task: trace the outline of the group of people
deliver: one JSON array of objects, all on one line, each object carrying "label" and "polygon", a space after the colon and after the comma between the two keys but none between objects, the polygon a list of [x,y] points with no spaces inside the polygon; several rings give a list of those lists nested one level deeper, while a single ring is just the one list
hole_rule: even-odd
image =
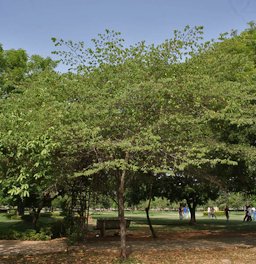
[{"label": "group of people", "polygon": [[179,219],[182,220],[184,218],[188,219],[189,217],[190,211],[188,207],[187,206],[183,206],[181,203],[180,206],[178,210],[179,214]]},{"label": "group of people", "polygon": [[255,207],[251,207],[251,205],[246,205],[245,208],[245,215],[243,221],[246,222],[244,221],[251,222],[252,220],[256,220],[256,211]]},{"label": "group of people", "polygon": [[[256,208],[251,206],[252,205],[246,205],[245,208],[245,215],[243,221],[244,223],[245,221],[249,222],[253,220],[256,220]],[[188,207],[181,204],[178,210],[179,214],[179,219],[181,220],[184,218],[189,218],[190,211]],[[214,218],[216,219],[215,211],[214,207],[208,207],[207,211],[208,213],[208,218]],[[230,211],[228,206],[226,206],[224,210],[225,216],[226,216],[226,220],[229,221],[229,211]]]},{"label": "group of people", "polygon": [[208,218],[216,218],[215,211],[214,207],[208,207],[207,211],[208,213]]},{"label": "group of people", "polygon": [[[246,207],[245,205],[245,215],[243,221],[244,223],[245,221],[249,222],[253,220],[256,220],[256,211],[255,207],[251,207],[251,205],[247,205]],[[208,207],[208,217],[211,218],[216,218],[215,211],[213,207]],[[229,208],[227,205],[224,210],[224,211],[227,221],[229,221]]]},{"label": "group of people", "polygon": [[[214,207],[208,207],[208,218],[213,218],[211,219],[215,218],[216,219],[215,211]],[[227,205],[224,210],[225,216],[226,216],[226,220],[229,221],[229,208]]]}]

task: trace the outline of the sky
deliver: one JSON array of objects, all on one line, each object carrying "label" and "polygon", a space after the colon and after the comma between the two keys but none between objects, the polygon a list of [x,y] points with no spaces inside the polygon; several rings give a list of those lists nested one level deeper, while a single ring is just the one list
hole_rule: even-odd
[{"label": "sky", "polygon": [[246,28],[249,21],[256,21],[256,0],[0,0],[0,42],[5,50],[10,49],[25,49],[29,55],[38,54],[45,57],[50,56],[54,58],[51,52],[55,49],[51,39],[53,37],[76,41],[84,41],[90,45],[90,40],[106,29],[110,29],[121,32],[128,45],[134,44],[140,41],[145,40],[148,44],[153,43],[158,44],[172,36],[173,29],[183,29],[186,25],[197,26],[204,26],[205,38],[207,40],[217,37],[221,33],[236,29],[240,32]]}]

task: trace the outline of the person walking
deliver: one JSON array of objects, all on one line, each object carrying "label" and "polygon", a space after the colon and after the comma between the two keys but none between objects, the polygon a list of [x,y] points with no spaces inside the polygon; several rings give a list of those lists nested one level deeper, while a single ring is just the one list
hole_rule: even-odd
[{"label": "person walking", "polygon": [[252,210],[250,205],[249,205],[245,207],[245,216],[243,220],[243,222],[247,221],[248,222],[252,221],[252,216],[251,218]]},{"label": "person walking", "polygon": [[182,220],[183,218],[183,208],[181,204],[180,205],[180,206],[178,210],[179,214],[179,220]]},{"label": "person walking", "polygon": [[185,219],[188,219],[189,215],[189,209],[186,205],[183,210],[183,214]]},{"label": "person walking", "polygon": [[250,205],[248,207],[248,214],[247,221],[251,222],[252,220],[252,209]]},{"label": "person walking", "polygon": [[229,208],[227,205],[224,210],[225,212],[226,220],[229,221]]},{"label": "person walking", "polygon": [[248,207],[246,204],[245,209],[245,215],[243,221],[243,222],[247,221],[248,215]]},{"label": "person walking", "polygon": [[208,218],[211,218],[211,208],[209,206],[207,210],[208,214]]},{"label": "person walking", "polygon": [[255,222],[256,218],[256,210],[254,206],[252,208],[252,220],[254,220]]},{"label": "person walking", "polygon": [[211,216],[212,220],[214,217],[216,219],[215,211],[214,207],[212,207],[210,208]]}]

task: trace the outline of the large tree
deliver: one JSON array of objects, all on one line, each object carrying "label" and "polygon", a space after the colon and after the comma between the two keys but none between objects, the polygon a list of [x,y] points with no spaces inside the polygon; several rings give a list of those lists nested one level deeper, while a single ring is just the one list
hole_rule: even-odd
[{"label": "large tree", "polygon": [[[196,41],[201,37],[201,27],[192,29],[187,26],[183,32],[176,31],[173,38],[158,46],[148,45],[142,42],[125,49],[119,33],[107,30],[104,34],[100,34],[98,39],[94,39],[95,48],[85,49],[83,43],[53,39],[57,47],[67,47],[68,51],[62,50],[55,53],[63,56],[63,61],[79,70],[80,76],[76,78],[85,81],[71,104],[71,112],[73,106],[83,109],[80,119],[88,128],[96,131],[94,138],[89,140],[84,153],[92,153],[91,159],[85,161],[84,168],[77,171],[76,176],[107,174],[118,182],[118,194],[121,237],[121,257],[126,258],[125,241],[124,195],[125,182],[133,175],[139,171],[153,174],[169,171],[169,168],[180,164],[186,151],[194,142],[196,133],[202,124],[200,115],[197,111],[195,104],[195,97],[191,97],[192,91],[187,95],[189,88],[182,80],[183,76],[180,71],[184,72],[182,62],[185,56],[192,56],[198,52],[200,46]],[[194,106],[194,112],[188,108]]]},{"label": "large tree", "polygon": [[[37,71],[38,67],[45,68],[43,61],[34,57],[35,73],[32,78],[21,87],[22,93],[9,96],[1,105],[0,112],[1,154],[2,178],[13,183],[10,192],[19,191],[25,195],[36,184],[46,188],[71,176],[80,177],[93,176],[103,182],[111,183],[118,197],[121,238],[121,257],[126,258],[125,222],[124,213],[125,185],[132,179],[145,175],[179,177],[186,177],[188,193],[199,192],[210,181],[210,177],[216,177],[224,183],[230,182],[217,170],[222,166],[239,166],[247,178],[248,174],[253,180],[255,167],[253,162],[255,122],[253,116],[255,111],[253,74],[254,69],[250,60],[254,44],[247,50],[246,67],[237,67],[242,51],[233,53],[232,67],[237,70],[235,75],[228,64],[230,43],[236,47],[237,37],[214,44],[200,44],[202,27],[192,28],[186,27],[184,32],[175,32],[174,37],[157,46],[147,45],[143,42],[126,48],[119,33],[108,30],[93,40],[94,48],[86,48],[83,43],[53,39],[56,46],[62,49],[56,54],[63,55],[62,60],[73,67],[73,72],[60,75],[48,70]],[[242,153],[244,162],[239,164],[238,153]],[[200,184],[194,184],[195,179],[200,180]],[[222,74],[227,67],[227,76]],[[243,34],[254,34],[254,30]],[[19,187],[22,178],[23,188]],[[176,182],[171,181],[175,187]]]}]

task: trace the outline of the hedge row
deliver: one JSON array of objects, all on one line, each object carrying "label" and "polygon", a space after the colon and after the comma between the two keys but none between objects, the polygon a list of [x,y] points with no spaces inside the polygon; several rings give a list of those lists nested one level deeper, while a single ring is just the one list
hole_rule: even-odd
[{"label": "hedge row", "polygon": [[[223,211],[215,211],[214,213],[216,217],[219,216],[225,216],[225,212]],[[208,216],[208,212],[206,211],[204,211],[203,214],[203,216]]]}]

